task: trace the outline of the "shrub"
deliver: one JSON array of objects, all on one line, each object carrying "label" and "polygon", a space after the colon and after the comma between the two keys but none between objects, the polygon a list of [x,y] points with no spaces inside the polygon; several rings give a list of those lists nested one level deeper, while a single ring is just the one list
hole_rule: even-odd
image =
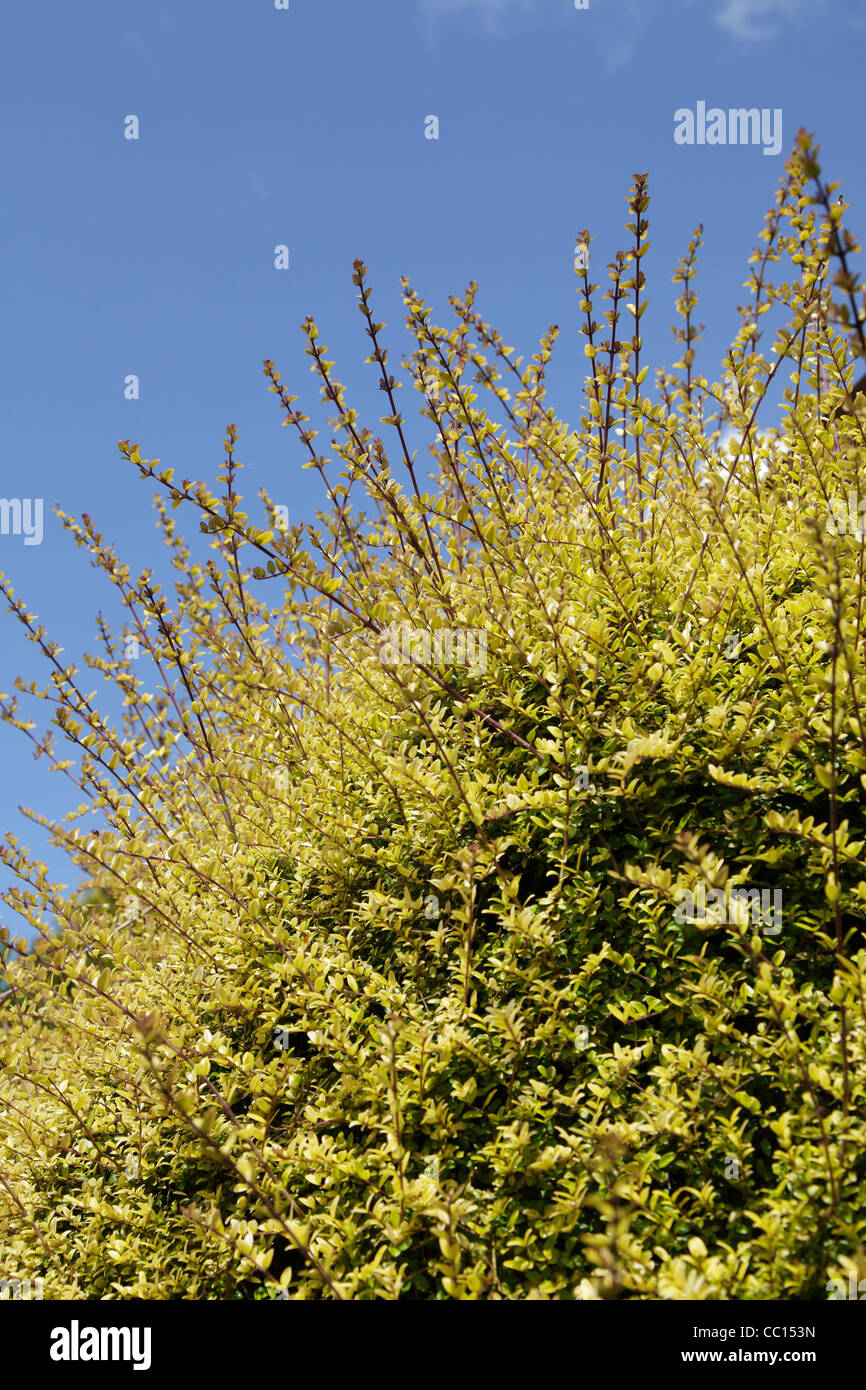
[{"label": "shrub", "polygon": [[[577,263],[589,375],[580,429],[569,429],[545,402],[555,325],[526,368],[475,310],[476,286],[452,301],[457,326],[447,332],[404,281],[412,354],[403,362],[433,430],[434,487],[423,490],[362,262],[353,275],[405,488],[380,437],[358,423],[310,318],[303,326],[342,469],[335,482],[308,421],[269,360],[263,370],[330,501],[317,526],[284,528],[263,492],[264,527],[240,510],[236,426],[228,426],[221,496],[121,447],[124,457],[164,491],[160,520],[178,574],[174,609],[149,570],[135,582],[87,517],[60,519],[115,584],[130,621],[87,661],[123,696],[122,718],[111,723],[3,580],[11,606],[54,668],[44,695],[74,757],[59,759],[50,732],[36,742],[104,818],[101,834],[53,825],[92,891],[68,897],[10,836],[3,855],[19,879],[5,897],[40,933],[33,948],[7,940],[9,990],[0,1009],[0,1244],[4,1276],[42,1276],[50,1298],[549,1299],[820,1299],[832,1278],[863,1273],[866,1084],[864,796],[863,541],[837,504],[863,492],[864,418],[848,394],[864,343],[852,242],[809,137],[801,131],[752,265],[743,323],[716,386],[695,373],[698,231],[677,271],[680,359],[648,398],[640,350],[649,185],[637,175],[628,198],[632,247],[609,264],[604,330],[594,319],[585,231]],[[177,533],[167,504],[197,508],[212,556],[198,563]],[[157,695],[148,694],[126,654],[132,637],[152,659]],[[759,411],[787,369],[779,426],[758,428]],[[779,322],[769,356],[758,350],[767,311]],[[36,741],[15,696],[2,712]]]}]

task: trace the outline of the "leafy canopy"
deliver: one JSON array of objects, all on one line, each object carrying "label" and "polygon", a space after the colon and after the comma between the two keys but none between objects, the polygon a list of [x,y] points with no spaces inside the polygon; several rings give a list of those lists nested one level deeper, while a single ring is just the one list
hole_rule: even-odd
[{"label": "leafy canopy", "polygon": [[[695,372],[698,228],[676,273],[679,359],[648,398],[642,353],[648,182],[638,175],[628,196],[630,247],[609,263],[600,323],[585,230],[575,259],[589,375],[578,429],[556,418],[544,391],[556,325],[526,366],[476,312],[476,284],[452,302],[456,325],[445,330],[406,281],[407,384],[392,375],[362,262],[352,277],[385,404],[388,447],[350,408],[312,318],[302,326],[332,432],[331,458],[270,360],[264,373],[330,503],[315,526],[285,526],[265,493],[262,525],[241,509],[236,426],[228,426],[219,495],[120,444],[124,458],[160,488],[159,517],[177,577],[171,602],[150,570],[134,579],[87,517],[60,519],[115,586],[129,619],[86,660],[123,702],[111,721],[3,579],[3,593],[52,668],[46,688],[23,681],[1,709],[81,792],[84,803],[52,832],[92,884],[84,897],[66,895],[10,835],[2,854],[18,881],[5,898],[40,933],[32,950],[6,937],[8,991],[0,1008],[0,1260],[5,1276],[43,1276],[48,1298],[823,1299],[828,1278],[866,1271],[863,1249],[866,1087],[864,787],[863,540],[836,505],[864,495],[865,423],[849,393],[864,343],[862,286],[849,266],[855,246],[810,137],[801,132],[753,258],[741,326],[716,385]],[[408,442],[406,385],[432,428],[430,491]],[[199,562],[174,528],[173,510],[187,503],[198,513],[210,557]],[[748,908],[754,889],[782,896],[779,930]],[[52,727],[37,737],[18,697],[49,700]],[[746,913],[695,910],[702,891],[725,904],[735,888],[747,894]],[[780,424],[765,426],[769,392],[785,384]],[[100,834],[73,825],[85,808],[103,817]],[[384,659],[404,623],[410,651]],[[135,670],[136,641],[154,688]]]}]

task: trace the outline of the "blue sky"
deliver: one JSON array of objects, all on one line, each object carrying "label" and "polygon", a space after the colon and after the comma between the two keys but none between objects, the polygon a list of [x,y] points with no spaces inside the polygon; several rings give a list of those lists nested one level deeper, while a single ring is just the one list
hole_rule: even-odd
[{"label": "blue sky", "polygon": [[[674,361],[672,272],[698,222],[705,223],[698,318],[708,325],[698,366],[711,380],[736,329],[747,264],[799,125],[816,132],[828,177],[842,179],[852,228],[865,234],[862,79],[866,18],[862,0],[592,0],[580,11],[571,0],[302,0],[191,3],[41,0],[2,8],[2,284],[3,497],[45,499],[42,544],[0,534],[0,568],[71,660],[96,647],[96,612],[119,618],[110,587],[61,529],[51,508],[89,513],[134,571],[161,563],[148,486],[120,456],[116,441],[128,438],[183,476],[216,480],[226,424],[238,424],[247,499],[265,485],[296,522],[312,518],[322,497],[261,371],[267,356],[329,437],[298,325],[311,312],[353,402],[371,424],[383,413],[351,281],[353,258],[365,259],[395,372],[406,349],[399,277],[408,273],[440,323],[448,321],[447,296],[478,280],[478,309],[527,359],[552,321],[562,328],[550,381],[552,401],[567,419],[578,421],[585,371],[573,266],[574,238],[585,225],[593,233],[593,279],[606,283],[603,265],[627,242],[625,197],[635,172],[649,171],[651,199],[644,360],[655,366]],[[40,852],[62,882],[77,882],[77,873],[18,812],[20,804],[59,818],[75,801],[71,784],[33,759],[24,736],[0,725],[0,826]],[[685,146],[674,143],[674,111],[706,106],[782,109],[782,153],[773,157],[758,146]],[[46,665],[7,615],[0,645],[0,690],[10,692],[15,674],[44,681]],[[427,423],[418,418],[413,444],[426,457]],[[289,246],[289,269],[275,269],[274,247]],[[124,399],[129,374],[139,377],[139,400]],[[128,115],[139,118],[139,139],[123,138]],[[22,923],[0,904],[0,919],[17,933]],[[438,140],[424,138],[430,115],[439,121]],[[191,535],[198,523],[179,513]]]}]

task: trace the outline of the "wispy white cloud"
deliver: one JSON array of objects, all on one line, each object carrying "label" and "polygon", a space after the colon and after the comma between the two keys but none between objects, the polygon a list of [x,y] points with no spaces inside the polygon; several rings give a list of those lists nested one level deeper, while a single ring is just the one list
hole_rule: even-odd
[{"label": "wispy white cloud", "polygon": [[531,13],[534,7],[532,0],[419,0],[420,10],[431,20],[438,18],[463,14],[475,14],[480,20],[483,28],[490,33],[504,33],[506,21],[511,17]]},{"label": "wispy white cloud", "polygon": [[804,12],[804,0],[725,0],[715,17],[718,24],[736,38],[752,42],[775,37],[778,33],[784,22],[799,18]]},{"label": "wispy white cloud", "polygon": [[156,16],[156,21],[163,30],[173,31],[179,27],[182,21],[182,17],[178,11],[170,10],[164,10]]},{"label": "wispy white cloud", "polygon": [[[136,55],[151,71],[154,75],[158,75],[161,70],[153,44],[137,29],[127,27],[120,31],[118,41],[121,48]],[[157,51],[164,52],[166,41],[162,35],[174,33],[182,23],[182,16],[175,10],[163,9],[156,13],[149,13],[144,17],[150,24],[149,37],[154,41]],[[153,34],[154,24],[163,34]]]},{"label": "wispy white cloud", "polygon": [[[590,0],[590,8],[580,19],[592,17],[601,21],[601,27],[588,26],[588,31],[603,44],[602,64],[605,71],[611,72],[628,66],[640,50],[640,37],[647,27],[668,20],[674,23],[686,10],[695,24],[704,16],[737,40],[752,43],[772,39],[791,24],[803,25],[814,20],[816,12],[827,8],[827,0],[713,0],[709,6],[705,0],[639,0]],[[487,33],[503,35],[513,29],[512,21],[522,16],[543,17],[538,0],[415,0],[430,27],[439,19],[473,16]],[[843,9],[847,20],[854,24],[863,0],[834,0],[835,4]],[[570,0],[559,0],[560,4],[570,7]]]},{"label": "wispy white cloud", "polygon": [[161,70],[151,47],[140,33],[131,29],[125,29],[120,33],[119,40],[120,47],[136,54],[155,75]]},{"label": "wispy white cloud", "polygon": [[462,10],[475,10],[483,13],[501,15],[506,13],[529,8],[529,0],[420,0],[421,8],[432,14],[443,14],[452,13]]},{"label": "wispy white cloud", "polygon": [[626,0],[624,13],[620,12],[615,34],[611,33],[604,49],[603,63],[605,72],[612,73],[628,66],[639,51],[641,36],[654,19],[646,3],[641,4],[636,0]]},{"label": "wispy white cloud", "polygon": [[238,169],[241,176],[248,185],[259,197],[264,198],[268,197],[268,187],[257,166],[248,160],[238,162]]}]

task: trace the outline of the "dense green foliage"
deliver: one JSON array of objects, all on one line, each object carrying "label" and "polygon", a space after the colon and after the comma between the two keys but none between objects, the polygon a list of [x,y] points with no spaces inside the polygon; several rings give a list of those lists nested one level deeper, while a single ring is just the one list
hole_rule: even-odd
[{"label": "dense green foliage", "polygon": [[[586,414],[572,431],[544,403],[554,327],[527,368],[476,313],[471,285],[446,332],[407,283],[404,297],[415,348],[404,364],[434,431],[435,482],[423,492],[360,261],[354,276],[406,488],[393,476],[383,441],[356,421],[310,319],[304,326],[342,471],[336,483],[272,362],[264,370],[333,504],[318,528],[281,528],[266,496],[267,530],[241,512],[231,425],[220,498],[121,448],[174,505],[198,508],[214,558],[197,563],[160,509],[177,576],[174,611],[149,572],[134,581],[87,519],[63,522],[108,574],[129,610],[129,625],[88,662],[124,693],[121,727],[105,719],[4,581],[4,591],[55,669],[45,693],[75,756],[59,763],[106,821],[100,836],[54,827],[95,888],[86,900],[66,898],[11,840],[5,851],[21,882],[6,898],[43,931],[33,951],[10,947],[9,993],[0,1009],[0,1258],[3,1273],[45,1277],[45,1297],[388,1299],[825,1299],[828,1278],[866,1272],[863,1243],[866,1178],[866,848],[859,838],[866,775],[863,538],[833,522],[837,500],[866,493],[864,421],[846,394],[865,348],[851,242],[808,137],[800,135],[751,268],[749,303],[719,386],[694,374],[697,234],[678,270],[681,359],[648,399],[641,353],[648,186],[639,175],[629,195],[631,248],[610,264],[605,330],[594,321],[587,255],[577,257],[587,355]],[[435,650],[389,664],[383,639],[403,622],[425,633],[475,634],[475,661]],[[781,920],[712,909],[736,887],[781,893]],[[775,379],[786,382],[779,426],[757,421]],[[154,697],[135,673],[130,638],[154,664]],[[681,907],[700,887],[717,892],[705,914]],[[16,700],[5,697],[5,717],[32,732]],[[758,342],[778,322],[767,357]]]}]

